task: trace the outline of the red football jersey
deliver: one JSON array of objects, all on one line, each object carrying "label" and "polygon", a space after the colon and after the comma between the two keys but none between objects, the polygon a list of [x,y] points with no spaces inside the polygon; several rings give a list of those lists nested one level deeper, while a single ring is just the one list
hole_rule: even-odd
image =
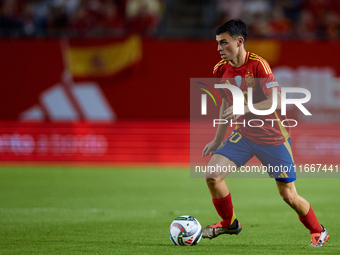
[{"label": "red football jersey", "polygon": [[[281,89],[276,81],[268,63],[264,58],[254,53],[247,52],[245,62],[242,66],[236,68],[231,66],[230,63],[223,60],[218,63],[214,68],[213,72],[215,77],[221,78],[221,83],[234,85],[241,89],[245,97],[245,103],[247,103],[247,91],[248,87],[252,87],[253,91],[253,105],[266,99],[268,95],[272,93],[273,87],[276,87],[278,92]],[[282,116],[280,110],[276,110],[275,112],[269,115],[256,115],[252,113],[248,113],[233,121],[233,123],[237,122],[237,125],[233,124],[238,132],[249,140],[255,143],[265,145],[278,145],[284,143],[289,137],[289,127],[283,127],[289,125],[289,122],[284,122],[282,126],[282,120],[286,120],[286,116]],[[232,93],[227,89],[223,89],[230,104],[233,105]],[[257,120],[263,120],[261,121],[251,121],[248,123],[249,120]],[[251,127],[256,125],[258,127]]]}]

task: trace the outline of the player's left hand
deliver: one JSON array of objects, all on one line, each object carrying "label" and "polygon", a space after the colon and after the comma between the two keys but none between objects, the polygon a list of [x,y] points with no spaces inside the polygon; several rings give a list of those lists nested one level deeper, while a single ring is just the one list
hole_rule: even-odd
[{"label": "player's left hand", "polygon": [[240,115],[233,115],[233,106],[231,106],[227,108],[224,112],[222,116],[224,118],[227,120],[234,119],[232,120],[236,120]]}]

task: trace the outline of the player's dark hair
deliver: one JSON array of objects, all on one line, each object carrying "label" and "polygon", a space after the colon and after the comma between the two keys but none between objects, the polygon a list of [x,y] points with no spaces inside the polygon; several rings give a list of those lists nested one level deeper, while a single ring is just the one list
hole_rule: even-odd
[{"label": "player's dark hair", "polygon": [[232,37],[236,39],[235,37],[242,36],[244,39],[244,44],[246,40],[248,35],[248,30],[246,24],[240,19],[232,19],[216,28],[215,30],[215,34],[218,35],[222,34],[223,33],[227,33]]}]

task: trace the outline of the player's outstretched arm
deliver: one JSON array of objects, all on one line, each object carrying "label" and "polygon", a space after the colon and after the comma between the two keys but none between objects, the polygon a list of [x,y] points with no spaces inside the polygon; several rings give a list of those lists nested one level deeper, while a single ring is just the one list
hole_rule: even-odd
[{"label": "player's outstretched arm", "polygon": [[[217,132],[216,130],[215,138],[205,146],[202,153],[203,158],[204,156],[213,155],[214,151],[218,148],[224,139],[226,133],[228,128],[228,125],[218,125]],[[222,100],[222,104],[220,108],[219,117],[220,119],[224,118],[222,116],[224,112],[230,105],[227,99],[223,98]]]}]

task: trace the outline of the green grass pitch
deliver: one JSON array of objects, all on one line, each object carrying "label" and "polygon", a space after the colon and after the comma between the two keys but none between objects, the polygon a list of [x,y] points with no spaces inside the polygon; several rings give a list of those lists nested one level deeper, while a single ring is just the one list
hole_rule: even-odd
[{"label": "green grass pitch", "polygon": [[158,168],[62,167],[13,167],[0,166],[0,254],[178,254],[340,254],[339,240],[340,232],[339,214],[340,210],[339,195],[339,187],[340,179],[297,179],[296,184],[299,193],[310,201],[320,221],[330,231],[330,239],[323,248],[309,248],[310,234],[299,221],[295,212],[286,205],[278,194],[274,180],[270,179],[246,179],[228,178],[227,182],[231,191],[235,212],[244,230],[237,236],[222,235],[212,240],[202,239],[196,246],[190,247],[174,246],[169,238],[168,229],[173,219],[180,215],[188,214],[197,218],[203,227],[220,220],[213,207],[210,196],[204,180],[191,178],[188,169]]}]

